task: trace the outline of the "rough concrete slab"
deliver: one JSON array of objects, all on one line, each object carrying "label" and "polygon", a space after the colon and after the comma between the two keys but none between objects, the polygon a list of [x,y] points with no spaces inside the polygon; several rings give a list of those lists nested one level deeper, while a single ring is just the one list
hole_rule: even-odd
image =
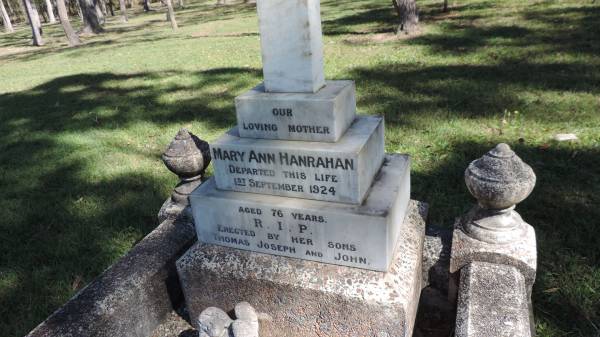
[{"label": "rough concrete slab", "polygon": [[196,223],[199,241],[235,248],[316,261],[382,271],[388,270],[393,258],[397,240],[406,215],[410,197],[410,161],[408,156],[395,154],[387,156],[364,203],[357,205],[219,190],[211,179],[191,194],[190,200]]},{"label": "rough concrete slab", "polygon": [[236,303],[247,300],[258,312],[269,314],[272,319],[269,323],[261,324],[261,337],[301,337],[318,336],[322,337],[403,336],[412,336],[422,280],[422,254],[427,204],[412,201],[408,215],[403,226],[395,260],[388,272],[379,272],[245,251],[207,244],[197,243],[176,262],[190,317],[197,317],[202,310],[212,305],[228,311],[233,309]]},{"label": "rough concrete slab", "polygon": [[504,244],[496,244],[484,242],[473,238],[466,234],[460,225],[458,220],[456,228],[453,233],[452,244],[452,254],[450,262],[450,273],[455,273],[468,264],[475,261],[502,264],[513,266],[517,268],[524,276],[529,290],[535,281],[537,261],[536,241],[535,232],[532,226],[525,224],[526,228],[522,237],[518,240]]},{"label": "rough concrete slab", "polygon": [[525,277],[515,266],[475,261],[465,266],[461,271],[456,322],[456,337],[531,337],[531,330],[528,304],[529,298]]},{"label": "rough concrete slab", "polygon": [[356,117],[356,109],[355,86],[353,81],[327,81],[325,87],[315,93],[274,93],[266,92],[263,84],[262,84],[235,98],[237,120],[240,137],[251,138],[329,142],[335,142],[339,140]]},{"label": "rough concrete slab", "polygon": [[29,333],[26,337],[95,337],[122,336],[145,337],[150,336],[155,328],[164,321],[166,317],[182,300],[181,291],[175,269],[175,261],[195,240],[195,230],[190,222],[176,222],[169,220],[162,223],[139,243],[125,256],[118,261],[78,293],[67,303]]},{"label": "rough concrete slab", "polygon": [[361,204],[369,189],[375,175],[379,170],[384,158],[384,122],[382,117],[358,117],[340,140],[334,143],[292,141],[246,138],[239,137],[238,129],[234,128],[210,145],[216,183],[219,189],[262,194],[267,194],[326,201]]},{"label": "rough concrete slab", "polygon": [[429,286],[438,290],[445,294],[448,294],[449,268],[451,254],[452,236],[452,230],[438,227],[428,224],[426,230],[423,253],[423,271],[424,287]]},{"label": "rough concrete slab", "polygon": [[167,315],[165,319],[160,325],[156,327],[151,336],[152,337],[198,337],[199,335],[197,331],[192,326],[188,321],[184,314],[177,311],[172,311]]}]

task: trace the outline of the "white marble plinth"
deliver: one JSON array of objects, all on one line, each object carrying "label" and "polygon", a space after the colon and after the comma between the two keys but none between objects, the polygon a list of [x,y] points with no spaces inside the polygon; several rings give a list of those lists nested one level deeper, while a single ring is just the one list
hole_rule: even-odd
[{"label": "white marble plinth", "polygon": [[239,135],[243,137],[270,139],[334,142],[338,141],[345,132],[356,116],[356,109],[355,86],[353,81],[327,81],[325,87],[315,93],[277,93],[265,92],[264,83],[235,98]]},{"label": "white marble plinth", "polygon": [[185,297],[186,307],[191,317],[195,318],[208,306],[215,306],[227,311],[233,310],[234,305],[244,300],[269,319],[260,321],[260,337],[353,337],[376,336],[381,337],[412,336],[422,283],[422,257],[427,205],[412,200],[398,240],[398,248],[388,271],[382,272],[340,266],[240,250],[197,242],[176,263],[180,283]]},{"label": "white marble plinth", "polygon": [[225,190],[229,190],[349,203],[361,204],[376,173],[380,168],[384,155],[384,130],[383,119],[379,117],[359,117],[348,129],[343,137],[337,143],[308,142],[241,138],[236,127],[210,145],[217,188]]},{"label": "white marble plinth", "polygon": [[257,2],[263,66],[263,71],[266,90],[270,92],[315,92],[325,85],[323,66],[323,48],[319,0],[265,0]]},{"label": "white marble plinth", "polygon": [[380,271],[386,271],[392,259],[398,236],[404,220],[410,196],[410,172],[409,157],[404,155],[388,155],[376,179],[368,196],[362,205],[353,205],[338,203],[217,190],[214,179],[205,182],[189,196],[199,241],[271,254]]}]

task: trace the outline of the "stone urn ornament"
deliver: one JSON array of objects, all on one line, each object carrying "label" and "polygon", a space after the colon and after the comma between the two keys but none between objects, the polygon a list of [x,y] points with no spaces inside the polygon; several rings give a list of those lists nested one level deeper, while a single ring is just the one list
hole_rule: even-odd
[{"label": "stone urn ornament", "polygon": [[181,181],[175,188],[171,197],[172,201],[180,205],[185,206],[189,205],[188,197],[190,193],[202,183],[202,177],[211,160],[208,143],[202,140],[184,128],[177,133],[177,134],[165,151],[162,156],[162,160],[168,169],[179,177]]},{"label": "stone urn ornament", "polygon": [[507,144],[501,143],[480,158],[470,163],[465,172],[465,182],[471,194],[477,199],[478,203],[466,216],[462,223],[464,231],[471,237],[484,242],[500,244],[509,243],[521,237],[526,229],[526,224],[515,210],[515,205],[527,198],[534,188],[536,181],[536,177],[531,167],[525,163],[521,159]]}]

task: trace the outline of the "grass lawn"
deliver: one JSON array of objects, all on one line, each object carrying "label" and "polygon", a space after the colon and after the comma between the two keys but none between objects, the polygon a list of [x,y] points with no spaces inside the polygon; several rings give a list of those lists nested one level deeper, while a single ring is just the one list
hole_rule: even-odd
[{"label": "grass lawn", "polygon": [[[172,32],[162,10],[148,14],[136,13],[126,25],[110,17],[103,35],[85,38],[85,46],[67,49],[60,25],[44,26],[47,45],[42,48],[29,47],[30,31],[22,26],[14,34],[0,34],[0,228],[0,330],[3,336],[22,336],[128,250],[157,225],[156,214],[177,180],[160,162],[160,154],[180,127],[186,127],[209,142],[236,123],[233,98],[261,81],[261,61],[255,8],[245,5],[215,7],[212,3],[194,2],[176,13],[181,29]],[[393,37],[395,17],[389,1],[363,0],[322,0],[327,79],[355,79],[357,86],[358,110],[363,114],[380,114],[386,117],[386,151],[408,153],[413,157],[412,197],[431,203],[430,222],[448,227],[475,202],[464,186],[463,173],[468,163],[501,141],[508,143],[535,169],[539,181],[532,195],[516,209],[537,230],[539,256],[538,276],[533,295],[538,336],[600,336],[600,82],[600,3],[584,0],[457,0],[449,13],[440,13],[441,1],[420,0],[423,32],[412,38]],[[558,143],[551,140],[556,133],[577,133],[579,142]]]}]

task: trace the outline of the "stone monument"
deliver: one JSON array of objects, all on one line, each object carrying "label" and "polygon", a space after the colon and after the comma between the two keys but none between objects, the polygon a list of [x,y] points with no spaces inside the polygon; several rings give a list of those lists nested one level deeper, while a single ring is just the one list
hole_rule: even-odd
[{"label": "stone monument", "polygon": [[408,155],[384,154],[384,122],[382,117],[356,117],[355,87],[353,81],[325,81],[323,69],[323,53],[319,0],[259,0],[257,4],[260,26],[264,82],[236,99],[237,126],[209,146],[215,175],[196,189],[189,197],[199,242],[177,261],[177,266],[188,308],[193,318],[212,305],[231,311],[238,302],[247,301],[258,310],[271,316],[271,321],[261,325],[261,336],[411,336],[421,287],[421,261],[427,205],[410,200],[410,161]]}]

